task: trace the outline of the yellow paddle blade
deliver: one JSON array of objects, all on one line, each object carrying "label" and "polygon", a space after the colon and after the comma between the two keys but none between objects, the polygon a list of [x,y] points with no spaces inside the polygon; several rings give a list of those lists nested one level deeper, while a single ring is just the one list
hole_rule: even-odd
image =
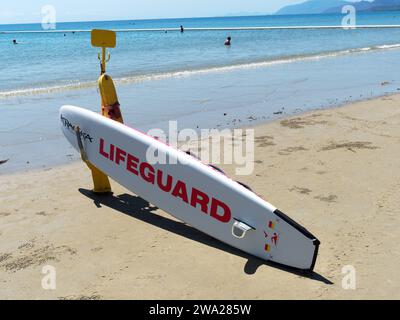
[{"label": "yellow paddle blade", "polygon": [[116,46],[116,33],[113,31],[107,30],[93,29],[91,32],[91,42],[92,46],[96,47],[107,48],[115,48]]}]

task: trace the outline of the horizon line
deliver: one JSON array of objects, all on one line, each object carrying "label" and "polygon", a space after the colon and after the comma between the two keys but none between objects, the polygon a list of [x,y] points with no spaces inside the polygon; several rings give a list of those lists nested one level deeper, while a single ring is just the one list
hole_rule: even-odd
[{"label": "horizon line", "polygon": [[[180,19],[184,20],[195,19],[221,18],[227,18],[250,17],[273,16],[304,16],[327,15],[342,15],[339,13],[313,13],[291,14],[278,14],[279,10],[273,13],[262,13],[246,14],[242,15],[238,14],[234,14],[210,16],[186,17],[177,17],[155,18],[139,18],[125,19],[127,18],[119,19],[101,20],[91,19],[87,20],[57,21],[56,24],[61,23],[74,23],[97,22],[107,22],[130,21],[139,21],[162,20],[173,20]],[[41,24],[41,22],[18,22],[16,23],[0,23],[0,26],[15,25],[28,25]],[[361,11],[357,14],[370,13],[368,12]],[[390,11],[382,11],[385,12],[392,12]]]},{"label": "horizon line", "polygon": [[[264,16],[277,15],[274,13],[256,13],[258,14],[235,15],[237,14],[221,16],[220,15],[212,16],[185,17],[177,17],[155,18],[137,18],[127,19],[125,18],[121,19],[99,20],[94,19],[84,20],[62,21],[58,21],[55,23],[73,23],[96,22],[106,22],[129,21],[137,21],[160,20],[164,20],[187,19],[201,19],[214,18],[247,17],[260,16]],[[16,23],[0,23],[0,26],[9,25],[22,25],[41,24],[41,22],[18,22]]]},{"label": "horizon line", "polygon": [[[324,29],[345,29],[343,30],[352,29],[354,30],[359,29],[400,29],[400,25],[357,25],[353,26],[333,25],[316,26],[310,25],[305,26],[275,26],[253,27],[215,27],[187,28],[184,30],[191,31],[227,31],[250,30],[289,30]],[[35,30],[27,31],[0,31],[0,34],[25,34],[32,33],[30,34],[47,33],[87,33],[92,31],[90,29],[72,30],[60,29],[62,30],[49,30],[33,31]],[[152,29],[114,29],[113,32],[148,32],[171,31],[180,31],[180,28],[154,28]]]},{"label": "horizon line", "polygon": [[[297,16],[320,15],[338,15],[338,13],[317,13],[295,14],[279,14],[275,13],[260,13],[240,15],[235,14],[222,16],[219,15],[213,16],[185,17],[178,17],[156,18],[143,18],[121,19],[99,20],[90,20],[92,19],[87,20],[65,21],[57,21],[56,24],[61,23],[75,23],[96,22],[106,22],[129,21],[138,21],[161,20],[172,20],[181,19],[185,20],[192,19],[196,19],[219,18],[227,18],[250,17],[273,16]],[[41,22],[24,22],[22,23],[0,23],[0,26],[11,25],[24,25],[41,24]]]}]

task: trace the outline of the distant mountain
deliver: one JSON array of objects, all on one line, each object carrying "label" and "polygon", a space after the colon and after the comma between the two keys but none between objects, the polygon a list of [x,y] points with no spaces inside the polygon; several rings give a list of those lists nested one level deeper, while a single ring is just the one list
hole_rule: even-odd
[{"label": "distant mountain", "polygon": [[310,0],[299,4],[286,6],[279,10],[276,14],[280,15],[301,14],[317,14],[322,13],[331,8],[341,7],[342,6],[348,4],[346,1],[338,0]]},{"label": "distant mountain", "polygon": [[388,11],[393,11],[400,10],[400,0],[376,0],[372,2],[367,1],[353,2],[346,1],[340,0],[310,0],[299,4],[295,5],[286,6],[279,10],[276,14],[280,15],[301,14],[310,14],[333,13],[341,13],[343,5],[352,5],[360,12]]},{"label": "distant mountain", "polygon": [[[400,10],[400,0],[376,0],[373,2],[363,1],[355,3],[352,3],[358,12],[365,12],[388,11],[396,11]],[[332,7],[323,12],[325,13],[340,13],[342,10],[342,6],[336,6],[338,7]]]}]

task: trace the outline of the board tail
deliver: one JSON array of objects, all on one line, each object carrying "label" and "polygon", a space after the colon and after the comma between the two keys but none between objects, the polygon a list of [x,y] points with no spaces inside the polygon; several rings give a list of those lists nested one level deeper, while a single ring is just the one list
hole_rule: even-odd
[{"label": "board tail", "polygon": [[311,264],[309,268],[305,270],[309,271],[313,271],[315,267],[316,262],[319,250],[319,247],[321,243],[312,233],[295,221],[278,209],[274,210],[274,214],[297,230],[306,237],[311,240],[315,248],[315,249]]}]

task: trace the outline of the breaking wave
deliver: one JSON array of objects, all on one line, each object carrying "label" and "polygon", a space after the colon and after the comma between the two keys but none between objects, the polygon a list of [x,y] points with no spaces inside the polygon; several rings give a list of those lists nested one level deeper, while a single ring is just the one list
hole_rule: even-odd
[{"label": "breaking wave", "polygon": [[[187,77],[204,74],[226,72],[243,69],[247,69],[265,67],[282,64],[287,64],[304,61],[310,61],[336,57],[360,53],[384,50],[399,49],[400,43],[398,44],[384,45],[333,51],[325,52],[316,54],[289,56],[274,58],[269,60],[252,62],[229,65],[188,70],[183,70],[150,74],[135,75],[116,78],[114,80],[116,84],[132,84],[140,82],[172,78]],[[94,81],[88,81],[86,82],[80,82],[50,86],[37,87],[33,88],[24,88],[6,91],[0,91],[0,98],[9,98],[19,96],[24,96],[62,92],[70,90],[75,90],[92,88],[96,88],[98,82]]]}]

